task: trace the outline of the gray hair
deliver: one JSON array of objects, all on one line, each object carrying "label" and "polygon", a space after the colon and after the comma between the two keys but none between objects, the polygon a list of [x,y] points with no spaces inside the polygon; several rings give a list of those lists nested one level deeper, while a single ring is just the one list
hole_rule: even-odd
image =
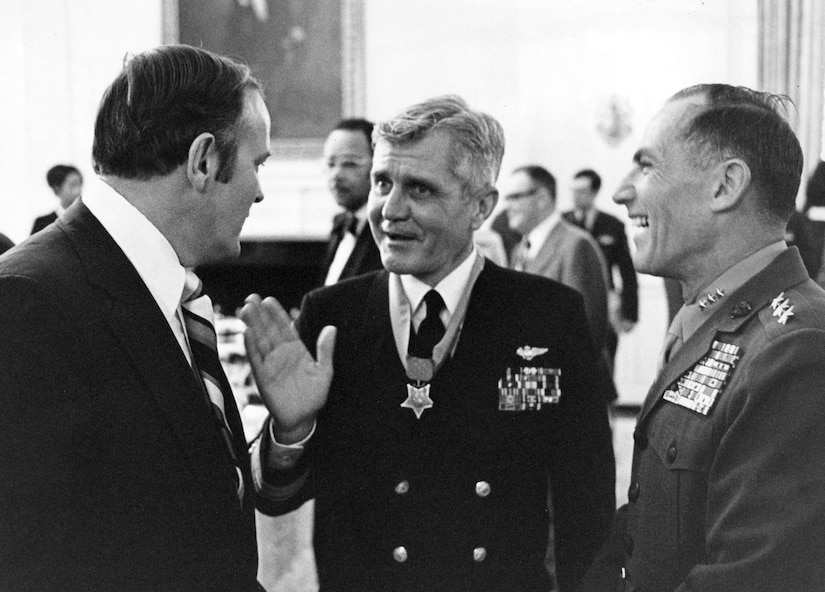
[{"label": "gray hair", "polygon": [[426,100],[410,107],[389,120],[376,124],[373,134],[373,143],[384,140],[393,145],[418,142],[429,132],[443,130],[450,134],[453,147],[448,165],[453,174],[464,182],[465,190],[472,194],[478,193],[494,187],[499,174],[505,143],[503,129],[500,123],[490,115],[471,109],[463,99],[456,95],[445,95]]}]

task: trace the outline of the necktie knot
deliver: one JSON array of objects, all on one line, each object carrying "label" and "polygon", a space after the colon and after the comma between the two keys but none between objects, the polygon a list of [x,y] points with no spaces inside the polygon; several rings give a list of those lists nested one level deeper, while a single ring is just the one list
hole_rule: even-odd
[{"label": "necktie knot", "polygon": [[418,331],[411,334],[408,350],[409,355],[421,358],[432,358],[432,351],[435,346],[444,336],[445,328],[440,316],[441,311],[445,308],[445,304],[439,293],[435,290],[429,290],[422,300],[426,306],[426,316],[419,326]]},{"label": "necktie knot", "polygon": [[529,240],[525,235],[516,247],[515,255],[512,264],[513,269],[520,271],[524,271],[526,264],[529,260],[530,256],[530,249],[531,245]]},{"label": "necktie knot", "polygon": [[333,233],[339,236],[343,236],[347,232],[354,234],[357,232],[358,220],[354,213],[348,210],[347,210],[336,215],[333,220]]},{"label": "necktie knot", "polygon": [[181,300],[181,303],[187,303],[200,297],[203,293],[203,284],[199,277],[191,270],[187,270],[186,273],[184,287]]}]

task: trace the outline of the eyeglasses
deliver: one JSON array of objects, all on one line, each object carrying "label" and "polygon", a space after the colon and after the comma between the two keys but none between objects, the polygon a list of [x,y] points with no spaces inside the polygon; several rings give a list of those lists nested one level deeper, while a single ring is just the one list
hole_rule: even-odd
[{"label": "eyeglasses", "polygon": [[535,187],[527,191],[516,193],[511,193],[504,196],[504,200],[512,201],[536,196],[540,190],[536,187]]}]

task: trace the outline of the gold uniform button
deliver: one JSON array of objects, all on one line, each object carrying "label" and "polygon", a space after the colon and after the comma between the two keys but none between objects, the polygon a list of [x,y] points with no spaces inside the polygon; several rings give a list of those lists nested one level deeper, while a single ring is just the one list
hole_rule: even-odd
[{"label": "gold uniform button", "polygon": [[475,486],[475,491],[478,496],[483,498],[488,496],[491,492],[491,487],[489,483],[485,481],[478,481]]},{"label": "gold uniform button", "polygon": [[405,562],[408,558],[408,554],[406,548],[402,546],[398,546],[393,551],[393,557],[397,563],[401,563]]},{"label": "gold uniform button", "polygon": [[400,481],[395,487],[395,492],[400,495],[406,494],[409,490],[409,481],[405,480]]},{"label": "gold uniform button", "polygon": [[473,550],[473,558],[475,562],[482,562],[486,559],[487,553],[486,549],[483,547],[478,547]]}]

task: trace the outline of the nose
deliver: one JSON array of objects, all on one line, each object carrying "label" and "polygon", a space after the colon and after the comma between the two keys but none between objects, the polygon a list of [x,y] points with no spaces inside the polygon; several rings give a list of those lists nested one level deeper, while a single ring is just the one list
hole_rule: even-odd
[{"label": "nose", "polygon": [[622,181],[619,188],[613,196],[612,198],[614,202],[620,205],[625,205],[636,197],[636,192],[634,183],[635,179],[635,172],[629,172]]},{"label": "nose", "polygon": [[381,208],[381,214],[384,219],[391,220],[398,220],[405,219],[409,213],[408,203],[401,189],[396,184],[384,198],[383,204]]}]

